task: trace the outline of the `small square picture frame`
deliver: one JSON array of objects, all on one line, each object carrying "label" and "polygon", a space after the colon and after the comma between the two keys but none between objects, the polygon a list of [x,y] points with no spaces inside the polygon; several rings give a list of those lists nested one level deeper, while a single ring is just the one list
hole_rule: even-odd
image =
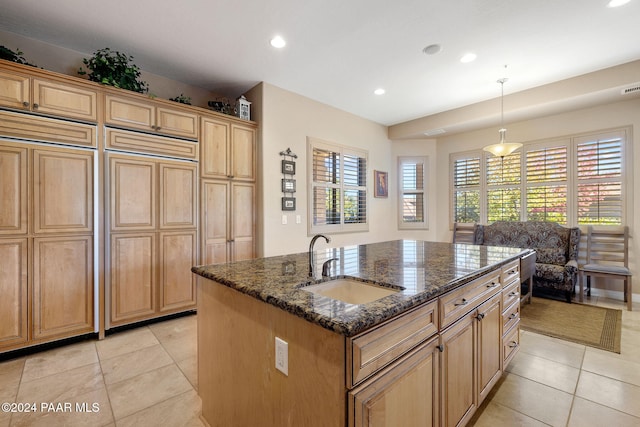
[{"label": "small square picture frame", "polygon": [[281,165],[282,173],[284,174],[291,175],[295,175],[296,171],[296,165],[294,161],[288,160],[283,160],[281,161]]},{"label": "small square picture frame", "polygon": [[296,180],[294,179],[288,179],[284,178],[286,179],[281,179],[282,192],[285,193],[295,193],[296,191]]},{"label": "small square picture frame", "polygon": [[295,211],[296,209],[296,199],[293,197],[282,197],[282,211]]}]

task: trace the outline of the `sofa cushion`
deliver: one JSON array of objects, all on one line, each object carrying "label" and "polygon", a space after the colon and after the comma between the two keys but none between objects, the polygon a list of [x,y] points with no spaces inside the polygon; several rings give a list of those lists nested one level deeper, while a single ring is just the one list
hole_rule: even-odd
[{"label": "sofa cushion", "polygon": [[567,262],[566,255],[566,247],[560,247],[558,248],[536,248],[536,262],[539,263],[560,265],[564,266]]},{"label": "sofa cushion", "polygon": [[557,265],[553,264],[536,263],[536,267],[534,276],[538,278],[544,279],[545,281],[563,283],[564,281],[565,270],[564,266]]}]

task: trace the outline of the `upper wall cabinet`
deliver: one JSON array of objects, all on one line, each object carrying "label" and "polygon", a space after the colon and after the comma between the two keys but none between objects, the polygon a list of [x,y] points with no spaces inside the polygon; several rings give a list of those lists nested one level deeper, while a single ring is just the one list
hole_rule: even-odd
[{"label": "upper wall cabinet", "polygon": [[192,139],[198,139],[198,115],[178,107],[170,108],[160,103],[149,100],[140,100],[133,97],[107,94],[105,98],[106,103],[105,116],[105,123],[115,126]]},{"label": "upper wall cabinet", "polygon": [[0,106],[47,115],[60,116],[84,121],[97,122],[97,92],[79,85],[69,84],[58,81],[9,72],[4,70],[0,70]]},{"label": "upper wall cabinet", "polygon": [[200,163],[201,167],[201,177],[206,178],[217,178],[255,181],[256,159],[256,129],[254,125],[248,124],[238,124],[219,119],[203,118],[202,122],[201,155]]}]

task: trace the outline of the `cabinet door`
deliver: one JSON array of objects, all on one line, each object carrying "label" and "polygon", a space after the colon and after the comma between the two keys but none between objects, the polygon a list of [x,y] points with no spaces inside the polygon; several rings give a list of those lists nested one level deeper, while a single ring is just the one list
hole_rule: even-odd
[{"label": "cabinet door", "polygon": [[0,239],[0,349],[21,344],[27,342],[28,337],[27,282],[27,238],[22,239]]},{"label": "cabinet door", "polygon": [[44,150],[36,149],[33,153],[34,198],[33,202],[34,232],[39,233],[66,232],[91,232],[93,228],[93,153],[79,150]]},{"label": "cabinet door", "polygon": [[437,338],[427,343],[423,344],[391,366],[352,391],[348,395],[349,417],[349,427],[399,426],[408,427],[438,426],[439,376],[439,351],[437,347]]},{"label": "cabinet door", "polygon": [[156,256],[156,233],[126,233],[126,234],[111,234],[111,249],[107,272],[109,277],[111,314],[110,321],[111,326],[147,318],[155,313],[156,285],[157,281],[155,264]]},{"label": "cabinet door", "polygon": [[0,106],[18,109],[29,109],[30,105],[30,83],[29,78],[25,76],[4,71],[0,71]]},{"label": "cabinet door", "polygon": [[233,261],[237,261],[254,258],[255,216],[254,212],[255,198],[255,185],[246,183],[233,183],[232,187],[230,216],[232,227],[231,239],[233,251]]},{"label": "cabinet door", "polygon": [[97,122],[97,92],[85,88],[42,79],[35,78],[33,81],[33,101],[32,110],[40,113],[68,117],[93,122]]},{"label": "cabinet door", "polygon": [[205,264],[227,263],[228,257],[227,251],[229,230],[228,231],[229,193],[230,186],[228,182],[222,181],[203,180],[201,189],[202,243],[202,253],[201,262]]},{"label": "cabinet door", "polygon": [[109,200],[110,204],[109,213],[109,222],[111,231],[132,230],[154,230],[156,226],[156,175],[157,161],[128,156],[109,155]]},{"label": "cabinet door", "polygon": [[479,403],[480,405],[493,386],[498,380],[502,373],[501,355],[502,341],[502,314],[501,295],[496,295],[491,299],[482,304],[477,311],[478,326],[477,330],[478,334],[478,361]]},{"label": "cabinet door", "polygon": [[71,237],[34,238],[33,313],[33,339],[55,336],[69,336],[93,331],[93,238],[89,236],[75,236]]},{"label": "cabinet door", "polygon": [[167,311],[183,309],[191,307],[195,309],[196,298],[195,277],[191,272],[191,267],[197,264],[196,231],[180,232],[160,233],[160,250],[159,254],[160,274],[160,311]]},{"label": "cabinet door", "polygon": [[448,427],[466,424],[478,407],[477,396],[476,378],[477,354],[475,330],[478,322],[475,318],[476,311],[473,311],[445,330],[441,335],[441,342],[443,347],[441,369],[442,374],[441,413],[442,425]]},{"label": "cabinet door", "polygon": [[201,176],[204,178],[227,178],[231,176],[228,164],[230,152],[228,151],[231,136],[230,131],[230,126],[227,122],[210,119],[202,119],[202,136],[200,142],[200,162]]},{"label": "cabinet door", "polygon": [[155,130],[155,107],[150,103],[127,98],[110,95],[105,95],[105,102],[106,106],[105,115],[105,122],[112,125],[148,131]]},{"label": "cabinet door", "polygon": [[180,162],[163,162],[159,164],[160,185],[160,202],[159,222],[160,229],[197,228],[197,167],[194,163]]},{"label": "cabinet door", "polygon": [[164,107],[157,107],[156,112],[156,126],[155,130],[161,133],[189,138],[193,139],[197,139],[198,135],[198,115],[190,112],[177,110]]},{"label": "cabinet door", "polygon": [[27,233],[27,203],[28,199],[27,186],[27,149],[16,145],[0,145],[0,201],[0,235],[19,234],[23,234]]},{"label": "cabinet door", "polygon": [[234,179],[248,180],[255,181],[255,162],[256,148],[255,129],[240,126],[233,124],[231,130],[232,130],[231,145],[231,174]]}]

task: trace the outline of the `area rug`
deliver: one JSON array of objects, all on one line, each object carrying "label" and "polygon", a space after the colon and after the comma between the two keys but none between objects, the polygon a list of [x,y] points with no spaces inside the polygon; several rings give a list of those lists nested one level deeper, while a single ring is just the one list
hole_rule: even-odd
[{"label": "area rug", "polygon": [[622,317],[622,311],[588,305],[562,302],[543,298],[533,298],[531,304],[524,304],[521,308],[521,329],[589,346],[613,352],[620,354]]}]

